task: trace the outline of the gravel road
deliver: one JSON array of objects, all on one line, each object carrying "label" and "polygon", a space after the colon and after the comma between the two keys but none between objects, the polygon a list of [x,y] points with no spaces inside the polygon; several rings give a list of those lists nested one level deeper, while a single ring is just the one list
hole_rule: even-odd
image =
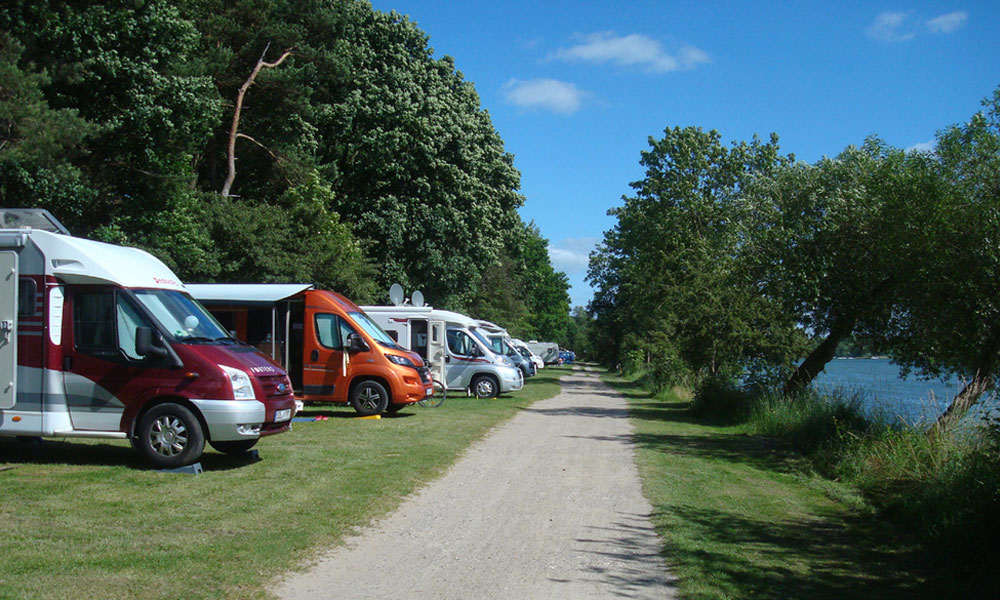
[{"label": "gravel road", "polygon": [[555,398],[537,403],[475,445],[446,475],[406,500],[400,509],[327,554],[305,573],[292,573],[271,591],[282,599],[509,599],[674,598],[673,580],[660,555],[661,545],[648,518],[653,508],[642,495],[635,463],[625,400],[591,373],[579,368],[562,379],[563,392]]}]

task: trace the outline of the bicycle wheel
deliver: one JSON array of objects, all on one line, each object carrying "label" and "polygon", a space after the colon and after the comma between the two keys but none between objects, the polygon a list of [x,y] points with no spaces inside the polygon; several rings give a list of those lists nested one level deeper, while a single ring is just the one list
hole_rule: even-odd
[{"label": "bicycle wheel", "polygon": [[418,404],[423,407],[434,408],[441,406],[446,399],[447,391],[446,387],[439,380],[432,380],[433,388],[433,394],[419,401]]}]

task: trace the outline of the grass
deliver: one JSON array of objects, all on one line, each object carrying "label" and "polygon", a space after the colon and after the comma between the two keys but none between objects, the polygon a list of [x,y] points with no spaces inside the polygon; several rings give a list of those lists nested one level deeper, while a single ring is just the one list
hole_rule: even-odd
[{"label": "grass", "polygon": [[408,408],[395,417],[378,420],[354,419],[351,409],[310,404],[300,416],[327,415],[329,420],[295,423],[293,432],[266,438],[259,442],[260,462],[218,454],[206,448],[201,476],[152,471],[125,442],[103,440],[25,444],[10,438],[0,438],[0,557],[0,598],[156,599],[163,598],[267,598],[266,587],[292,569],[303,568],[324,549],[342,542],[352,531],[395,509],[403,498],[445,472],[471,443],[533,402],[559,393],[558,379],[567,369],[545,368],[518,393],[491,400],[450,396],[440,409]]},{"label": "grass", "polygon": [[917,543],[899,536],[872,515],[863,497],[852,487],[814,475],[812,465],[792,445],[767,436],[748,434],[745,426],[709,421],[690,412],[690,403],[669,392],[654,397],[637,383],[619,378],[607,379],[628,397],[637,443],[637,459],[645,494],[654,507],[653,522],[664,541],[664,556],[678,580],[679,597],[689,600],[752,598],[915,598],[924,592],[925,565]]}]

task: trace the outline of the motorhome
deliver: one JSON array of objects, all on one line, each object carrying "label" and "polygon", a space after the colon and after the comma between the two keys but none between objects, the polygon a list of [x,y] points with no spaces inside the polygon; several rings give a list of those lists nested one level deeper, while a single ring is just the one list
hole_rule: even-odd
[{"label": "motorhome", "polygon": [[525,357],[532,361],[536,368],[541,370],[544,366],[544,362],[541,357],[533,353],[526,343],[522,340],[514,338],[510,341],[518,351]]},{"label": "motorhome", "polygon": [[165,468],[185,466],[199,460],[206,442],[223,453],[245,452],[263,436],[288,431],[296,404],[286,372],[262,354],[237,342],[191,297],[177,276],[157,258],[141,250],[72,237],[48,211],[25,209],[0,209],[0,340],[0,436],[127,439],[155,465]]},{"label": "motorhome", "polygon": [[479,332],[477,322],[462,314],[433,308],[402,305],[398,306],[362,306],[365,312],[400,344],[418,353],[428,364],[434,378],[444,383],[448,390],[468,390],[479,397],[494,397],[499,394],[518,390],[523,387],[524,379],[520,370],[507,358],[496,354],[491,350],[489,344]]},{"label": "motorhome", "polygon": [[545,365],[559,364],[559,348],[558,344],[549,342],[540,342],[532,340],[527,343],[530,350],[535,354],[542,358]]},{"label": "motorhome", "polygon": [[304,402],[324,402],[350,404],[357,413],[364,416],[397,411],[430,395],[433,390],[430,374],[419,355],[400,346],[354,303],[343,295],[308,284],[189,284],[188,289],[226,327],[239,339],[268,354],[288,370],[296,396]]},{"label": "motorhome", "polygon": [[536,369],[531,360],[520,353],[511,342],[511,337],[506,329],[489,321],[478,320],[479,329],[494,352],[511,360],[521,371],[525,379],[535,375]]}]

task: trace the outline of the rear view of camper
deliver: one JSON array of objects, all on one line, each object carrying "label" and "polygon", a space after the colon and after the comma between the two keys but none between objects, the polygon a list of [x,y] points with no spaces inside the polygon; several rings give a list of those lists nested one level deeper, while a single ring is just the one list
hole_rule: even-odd
[{"label": "rear view of camper", "polygon": [[0,436],[127,439],[156,466],[177,467],[199,460],[206,442],[221,452],[244,452],[256,443],[260,437],[289,430],[295,404],[286,372],[259,353],[238,345],[188,293],[180,281],[162,262],[144,251],[72,237],[46,210],[0,209],[0,335]]}]

